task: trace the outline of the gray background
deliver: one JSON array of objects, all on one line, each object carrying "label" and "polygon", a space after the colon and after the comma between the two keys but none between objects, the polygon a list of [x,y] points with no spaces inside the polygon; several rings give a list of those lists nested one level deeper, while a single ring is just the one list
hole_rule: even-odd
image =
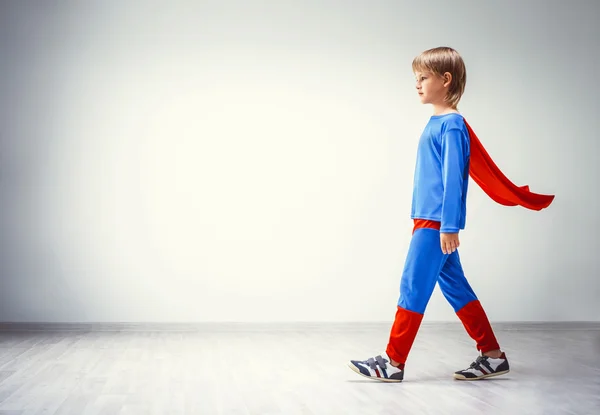
[{"label": "gray background", "polygon": [[[456,48],[467,62],[468,84],[460,108],[496,162],[515,183],[558,196],[550,209],[540,212],[498,206],[471,181],[466,229],[462,234],[461,258],[467,275],[493,321],[600,321],[598,247],[598,151],[600,2],[595,1],[411,2],[389,1],[301,1],[154,2],[153,1],[1,1],[0,7],[0,321],[94,322],[299,321],[388,321],[393,318],[402,268],[411,235],[410,205],[416,143],[432,109],[418,103],[410,64],[415,54],[442,44]],[[437,288],[425,320],[457,320]]]}]

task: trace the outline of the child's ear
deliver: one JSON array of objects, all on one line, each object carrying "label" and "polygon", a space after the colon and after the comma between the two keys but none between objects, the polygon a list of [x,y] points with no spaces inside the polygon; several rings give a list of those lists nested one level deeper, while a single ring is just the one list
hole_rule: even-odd
[{"label": "child's ear", "polygon": [[448,72],[445,72],[443,76],[444,80],[444,86],[447,87],[451,84],[452,78],[452,74]]}]

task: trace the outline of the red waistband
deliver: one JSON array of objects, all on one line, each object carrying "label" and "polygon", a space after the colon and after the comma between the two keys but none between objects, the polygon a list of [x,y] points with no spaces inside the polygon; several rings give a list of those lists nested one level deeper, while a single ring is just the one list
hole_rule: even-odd
[{"label": "red waistband", "polygon": [[417,229],[424,228],[428,228],[433,229],[440,230],[441,226],[441,222],[437,221],[421,219],[414,219],[414,223],[413,234]]}]

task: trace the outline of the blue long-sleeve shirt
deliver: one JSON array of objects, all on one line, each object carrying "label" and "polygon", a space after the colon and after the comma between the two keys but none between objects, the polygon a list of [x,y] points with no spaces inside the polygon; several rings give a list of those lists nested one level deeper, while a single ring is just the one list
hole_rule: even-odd
[{"label": "blue long-sleeve shirt", "polygon": [[414,181],[411,218],[433,220],[441,222],[440,232],[455,233],[465,228],[466,218],[466,200],[468,187],[470,151],[468,131],[463,118],[460,114],[453,113],[431,117],[421,136],[418,147]]}]

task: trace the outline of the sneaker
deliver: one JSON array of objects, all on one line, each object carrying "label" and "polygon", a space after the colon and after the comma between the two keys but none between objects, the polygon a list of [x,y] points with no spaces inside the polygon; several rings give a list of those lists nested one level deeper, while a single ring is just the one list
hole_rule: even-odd
[{"label": "sneaker", "polygon": [[455,372],[454,377],[455,379],[464,380],[477,380],[505,374],[510,372],[508,360],[503,352],[499,358],[493,358],[486,356],[480,356],[472,363],[468,369]]},{"label": "sneaker", "polygon": [[390,361],[384,352],[383,357],[381,355],[362,361],[351,360],[348,366],[357,373],[368,378],[385,382],[402,382],[404,370],[400,368],[391,365]]}]

